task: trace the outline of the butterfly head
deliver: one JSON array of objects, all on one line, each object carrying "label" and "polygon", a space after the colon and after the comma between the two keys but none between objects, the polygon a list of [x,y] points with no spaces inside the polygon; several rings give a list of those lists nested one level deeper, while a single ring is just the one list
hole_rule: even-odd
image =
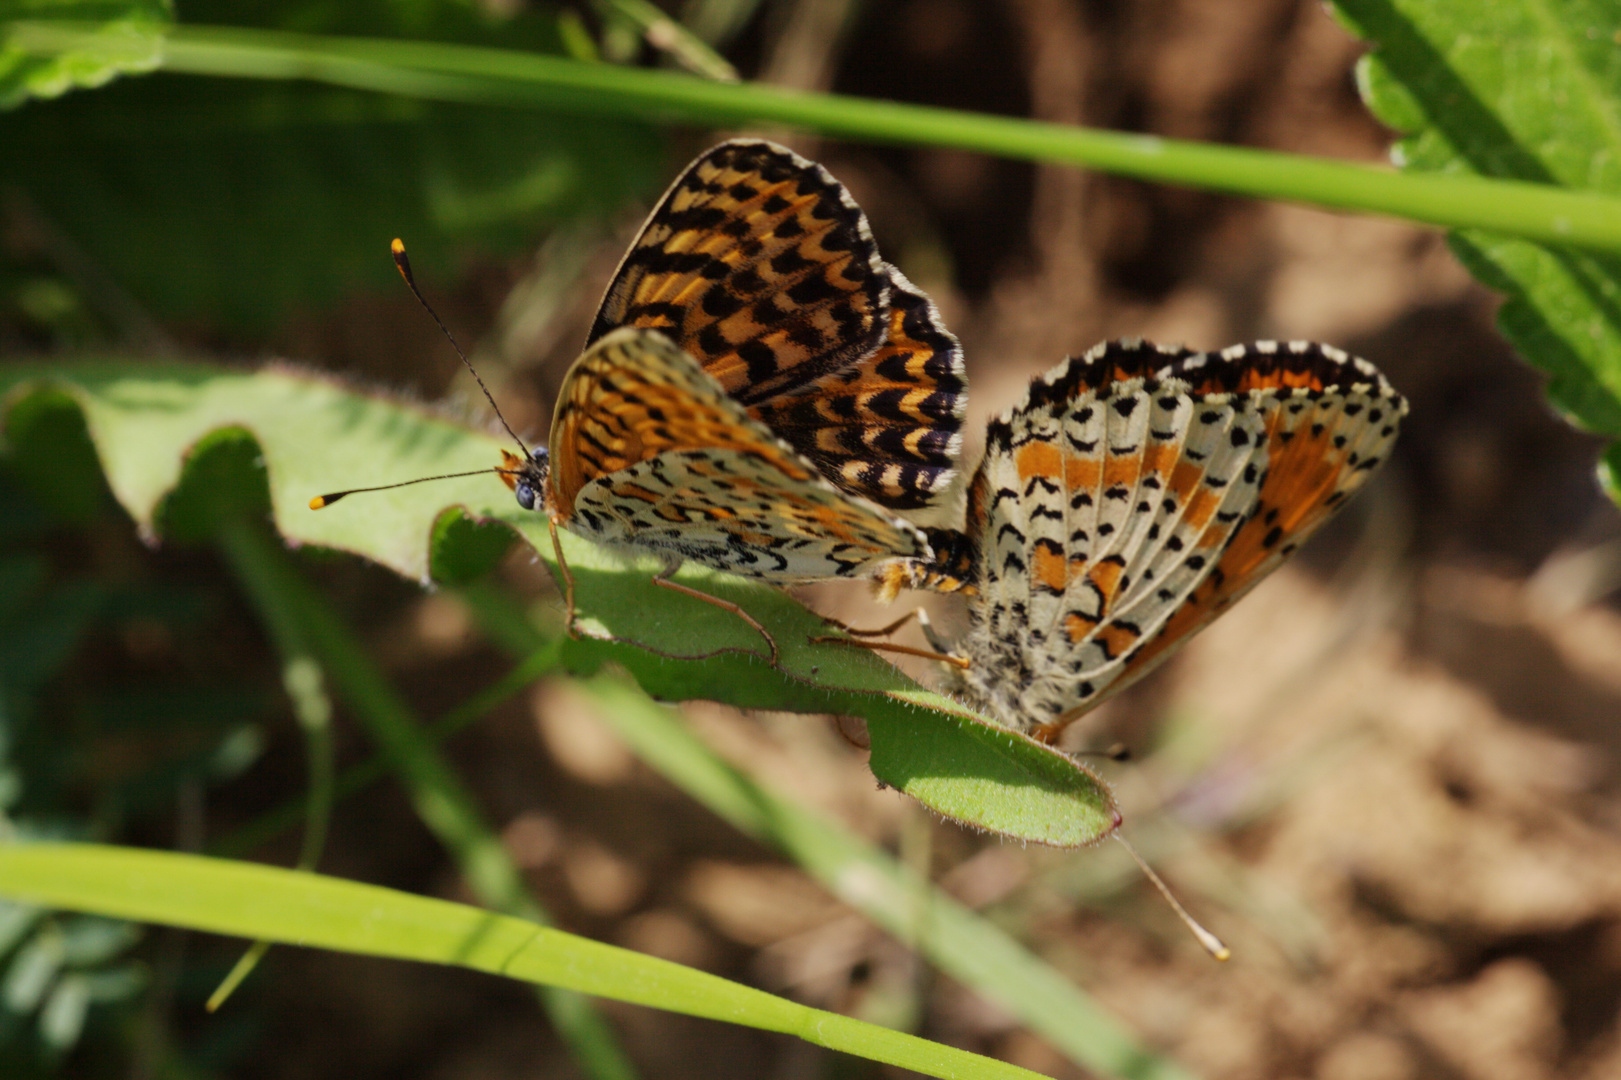
[{"label": "butterfly head", "polygon": [[549,451],[544,445],[535,448],[527,459],[503,450],[503,464],[500,474],[504,482],[512,489],[519,504],[526,510],[544,510],[547,501],[550,473]]}]

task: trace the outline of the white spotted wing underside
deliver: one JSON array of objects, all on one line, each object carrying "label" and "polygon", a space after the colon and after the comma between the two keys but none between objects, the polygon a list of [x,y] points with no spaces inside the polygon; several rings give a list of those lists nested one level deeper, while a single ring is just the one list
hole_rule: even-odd
[{"label": "white spotted wing underside", "polygon": [[958,650],[971,662],[956,688],[1005,723],[1051,739],[1067,722],[1138,678],[1274,568],[1352,492],[1388,452],[1404,402],[1368,365],[1319,346],[1261,344],[1212,355],[1115,342],[1057,367],[1033,385],[1026,401],[989,427],[985,459],[971,487],[968,530],[980,553],[970,632]]}]

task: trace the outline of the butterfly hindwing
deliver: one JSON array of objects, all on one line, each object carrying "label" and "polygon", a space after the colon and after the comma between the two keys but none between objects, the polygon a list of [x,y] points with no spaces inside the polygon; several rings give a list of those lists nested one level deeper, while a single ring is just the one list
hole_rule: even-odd
[{"label": "butterfly hindwing", "polygon": [[747,405],[797,389],[874,351],[883,339],[891,283],[865,217],[842,186],[820,166],[771,143],[738,140],[719,145],[695,160],[671,187],[634,242],[609,287],[587,344],[622,325],[658,328],[689,353],[733,396]]},{"label": "butterfly hindwing", "polygon": [[1225,548],[1215,570],[1183,604],[1157,638],[1140,651],[1128,667],[1121,688],[1145,674],[1272,572],[1364,485],[1389,454],[1408,406],[1405,400],[1371,364],[1331,347],[1308,342],[1264,343],[1227,349],[1208,360],[1198,384],[1218,391],[1224,385],[1242,386],[1263,410],[1269,464],[1252,511]]},{"label": "butterfly hindwing", "polygon": [[660,329],[701,364],[752,415],[792,445],[840,489],[899,511],[932,504],[954,478],[966,397],[966,378],[960,347],[927,297],[880,257],[865,216],[843,186],[819,165],[772,143],[736,139],[705,152],[678,178],[650,216],[607,290],[589,338],[590,343],[622,325]]},{"label": "butterfly hindwing", "polygon": [[961,449],[960,429],[966,408],[966,381],[960,344],[943,326],[930,299],[891,267],[892,289],[886,338],[871,354],[845,369],[828,373],[800,391],[757,404],[750,411],[809,458],[842,489],[898,510],[921,509],[950,484]]},{"label": "butterfly hindwing", "polygon": [[1006,723],[1053,739],[1066,723],[1142,676],[1269,572],[1362,484],[1388,452],[1406,404],[1371,366],[1319,345],[1262,343],[1209,355],[1120,341],[1064,363],[1033,384],[1024,402],[989,426],[985,459],[970,488],[967,533],[980,555],[970,610],[971,630],[959,649],[971,663],[958,688]]}]

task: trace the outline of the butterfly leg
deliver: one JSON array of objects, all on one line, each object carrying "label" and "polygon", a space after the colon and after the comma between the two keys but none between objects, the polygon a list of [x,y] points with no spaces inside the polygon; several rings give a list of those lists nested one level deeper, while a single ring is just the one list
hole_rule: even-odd
[{"label": "butterfly leg", "polygon": [[823,621],[854,637],[881,637],[888,636],[915,619],[919,619],[926,624],[927,620],[922,608],[917,608],[884,627],[867,630],[859,629],[831,616],[822,616]]},{"label": "butterfly leg", "polygon": [[[918,608],[915,613],[917,617],[922,631],[931,648],[938,652],[955,656],[951,644],[933,625],[926,610],[922,608]],[[969,666],[966,662],[960,665],[965,671]]]},{"label": "butterfly leg", "polygon": [[548,518],[548,527],[558,567],[563,578],[565,590],[566,614],[565,628],[569,638],[578,639],[580,635],[575,626],[576,612],[574,578],[564,556],[558,531],[557,518]]},{"label": "butterfly leg", "polygon": [[808,638],[811,644],[843,644],[878,652],[887,652],[915,656],[951,665],[967,671],[971,662],[966,658],[942,652],[938,652],[885,642],[867,642],[834,635],[821,635]]},{"label": "butterfly leg", "polygon": [[877,652],[887,652],[918,657],[951,665],[966,671],[970,666],[970,661],[965,657],[959,656],[943,651],[934,651],[886,642],[869,642],[836,635],[819,635],[809,637],[808,641],[813,644],[841,644]]},{"label": "butterfly leg", "polygon": [[776,641],[764,626],[737,604],[672,581],[669,577],[679,569],[680,562],[668,563],[652,580],[655,585],[702,601],[727,611],[742,619],[765,639],[770,649],[769,663],[775,667],[779,662],[779,653]]},{"label": "butterfly leg", "polygon": [[[838,627],[851,636],[822,635],[809,637],[810,643],[842,643],[871,650],[916,656],[952,665],[964,670],[970,667],[969,659],[950,652],[949,644],[938,636],[925,610],[920,607],[885,627],[873,630],[858,630],[833,618],[823,617],[826,621]],[[852,637],[881,636],[899,629],[914,619],[918,621],[933,650],[927,650],[886,642],[869,642],[851,639]]]}]

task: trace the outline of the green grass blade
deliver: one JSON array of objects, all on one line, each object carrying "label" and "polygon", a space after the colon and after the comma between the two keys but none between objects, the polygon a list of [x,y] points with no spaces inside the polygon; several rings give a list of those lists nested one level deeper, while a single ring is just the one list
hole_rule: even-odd
[{"label": "green grass blade", "polygon": [[[503,50],[422,42],[327,37],[211,27],[180,27],[170,31],[163,48],[163,70],[243,78],[306,79],[427,99],[524,106],[546,110],[718,126],[773,123],[851,139],[957,148],[1018,159],[1088,167],[1138,178],[1345,210],[1383,214],[1450,228],[1481,228],[1542,241],[1621,252],[1621,199],[1542,184],[1484,180],[1465,176],[1409,175],[1326,159],[1112,132],[898,103],[797,91],[755,84],[729,85],[676,74]],[[108,48],[72,22],[16,22],[7,31],[11,47],[40,55]]]},{"label": "green grass blade", "polygon": [[161,53],[163,28],[172,22],[172,10],[163,0],[58,0],[49,7],[54,16],[77,15],[88,21],[79,25],[102,39],[103,48],[43,55],[12,45],[0,31],[0,110],[13,108],[32,98],[54,98],[72,89],[97,87],[122,74],[135,74],[157,69]]},{"label": "green grass blade", "polygon": [[[386,97],[322,84],[128,77],[104,89],[37,101],[37,97],[159,68],[172,0],[5,0],[0,3],[0,181],[12,210],[59,239],[82,304],[128,346],[172,353],[161,327],[206,324],[244,340],[263,340],[296,311],[323,310],[358,291],[396,296],[400,283],[389,260],[375,258],[377,241],[403,235],[423,268],[457,264],[473,248],[494,259],[516,256],[554,228],[616,219],[627,203],[653,198],[667,183],[666,136],[647,123],[579,123],[569,116]],[[518,4],[498,17],[472,3],[327,5],[318,25],[381,37],[416,35],[549,53],[564,48],[559,4]],[[10,36],[13,21],[28,15],[86,19],[94,46],[49,54],[25,51]],[[307,4],[203,5],[218,17],[289,29],[311,27]],[[144,8],[166,13],[144,28],[134,12]],[[28,98],[22,108],[3,110],[19,93]],[[201,9],[186,4],[181,13],[196,19]]]},{"label": "green grass blade", "polygon": [[[295,868],[302,871],[314,871],[324,848],[334,797],[333,744],[331,734],[332,701],[325,688],[324,672],[284,607],[277,606],[267,623],[270,635],[282,659],[283,682],[297,722],[305,740],[309,785],[304,817],[305,831]],[[252,944],[205,1003],[206,1011],[215,1012],[259,963],[269,946],[262,940]],[[254,527],[238,517],[223,524],[219,546],[233,565],[252,542],[241,535]],[[236,566],[239,576],[244,572],[242,566]]]},{"label": "green grass blade", "polygon": [[596,996],[797,1036],[814,1044],[938,1077],[971,1080],[1036,1080],[1037,1074],[1014,1066],[786,1000],[699,971],[470,906],[289,870],[174,853],[90,845],[0,845],[0,895],[25,902],[235,936],[398,959],[452,965]]},{"label": "green grass blade", "polygon": [[[779,798],[742,775],[693,736],[669,712],[618,680],[600,677],[580,684],[604,703],[604,716],[643,760],[735,827],[781,850],[864,914],[919,949],[933,964],[997,1002],[1083,1066],[1112,1075],[1170,1080],[1188,1075],[1178,1066],[1146,1050],[1078,989],[990,923],[968,911],[832,821]],[[435,723],[431,738],[443,738],[523,685],[556,667],[559,642],[541,642],[533,626],[500,593],[477,586],[465,590],[485,630],[505,649],[535,651],[497,685]],[[295,803],[266,814],[214,848],[216,853],[245,852],[297,823],[300,805]],[[347,770],[336,783],[341,797],[386,776],[387,766],[378,758]],[[918,926],[917,889],[930,897],[926,924]]]},{"label": "green grass blade", "polygon": [[719,81],[736,82],[739,77],[735,68],[704,41],[648,0],[598,0],[599,5],[614,12],[634,25],[649,44],[665,53],[687,70],[702,77]]}]

